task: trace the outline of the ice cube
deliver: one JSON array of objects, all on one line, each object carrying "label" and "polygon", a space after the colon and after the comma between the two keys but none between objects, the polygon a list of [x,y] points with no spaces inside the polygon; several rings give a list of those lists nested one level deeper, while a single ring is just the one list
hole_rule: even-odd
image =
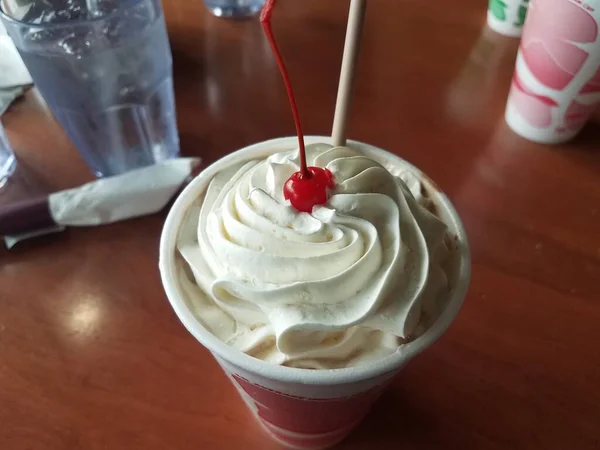
[{"label": "ice cube", "polygon": [[33,29],[25,33],[24,39],[29,42],[34,43],[41,43],[50,41],[57,37],[58,33],[45,29]]},{"label": "ice cube", "polygon": [[81,0],[68,0],[66,4],[62,4],[58,9],[54,9],[52,14],[48,14],[44,19],[45,23],[58,23],[84,19],[87,12],[84,7],[85,6],[81,4]]},{"label": "ice cube", "polygon": [[58,46],[62,48],[65,54],[74,56],[78,59],[80,59],[84,56],[91,53],[94,50],[96,38],[92,29],[86,32],[72,32],[65,36],[58,42]]},{"label": "ice cube", "polygon": [[19,11],[19,17],[14,17],[22,21],[33,24],[41,24],[62,23],[70,21],[79,20],[93,19],[109,15],[120,9],[118,0],[31,0],[25,7],[14,8]]},{"label": "ice cube", "polygon": [[99,10],[101,15],[104,16],[111,14],[119,9],[119,1],[117,0],[97,0]]},{"label": "ice cube", "polygon": [[148,5],[144,2],[140,2],[126,9],[118,14],[106,19],[103,25],[102,32],[105,36],[108,42],[113,46],[117,46],[133,38],[142,34],[153,22]]},{"label": "ice cube", "polygon": [[85,12],[84,6],[86,0],[34,0],[29,9],[21,20],[25,22],[37,24],[43,24],[58,23],[80,19]]},{"label": "ice cube", "polygon": [[18,17],[18,19],[24,22],[34,24],[40,24],[44,22],[44,17],[47,13],[51,11],[51,7],[50,7],[44,2],[39,1],[35,1],[31,3],[29,8],[22,17]]}]

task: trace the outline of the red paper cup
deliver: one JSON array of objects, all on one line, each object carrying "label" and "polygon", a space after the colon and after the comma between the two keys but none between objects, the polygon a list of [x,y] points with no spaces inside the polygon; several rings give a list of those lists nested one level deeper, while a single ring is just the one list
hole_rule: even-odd
[{"label": "red paper cup", "polygon": [[245,370],[220,358],[216,357],[245,402],[248,407],[271,437],[288,447],[300,449],[318,449],[331,447],[344,439],[368,412],[371,406],[379,397],[395,372],[360,382],[335,385],[327,384],[322,385],[316,384],[308,385],[298,382],[283,382]]},{"label": "red paper cup", "polygon": [[600,19],[600,0],[531,0],[527,21],[525,25],[506,111],[506,121],[515,132],[530,140],[543,143],[561,143],[573,138],[584,126],[600,102],[600,33],[598,24]]},{"label": "red paper cup", "polygon": [[[451,288],[446,308],[431,327],[417,339],[400,347],[396,353],[367,365],[342,369],[322,370],[298,369],[271,364],[254,358],[228,346],[205,329],[191,311],[179,282],[183,269],[183,263],[176,250],[176,242],[181,226],[191,205],[201,196],[216,173],[232,164],[248,160],[264,158],[272,153],[295,149],[298,140],[294,137],[271,140],[245,148],[223,158],[206,169],[187,186],[173,206],[166,221],[160,244],[160,271],[165,291],[178,317],[191,334],[212,353],[259,422],[272,438],[288,447],[299,449],[318,449],[330,447],[344,439],[366,414],[391,380],[410,359],[428,347],[443,334],[458,313],[466,293],[470,277],[470,254],[464,230],[456,212],[447,198],[416,168],[394,155],[369,145],[349,140],[349,145],[390,168],[409,170],[422,180],[437,208],[439,217],[446,222],[455,238],[453,252],[455,263],[449,278]],[[330,137],[306,137],[306,143],[330,142]]]}]

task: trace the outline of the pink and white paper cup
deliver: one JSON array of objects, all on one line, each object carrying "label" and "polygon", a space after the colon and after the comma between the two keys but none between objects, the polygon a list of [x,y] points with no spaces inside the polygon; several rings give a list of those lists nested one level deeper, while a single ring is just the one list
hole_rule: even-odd
[{"label": "pink and white paper cup", "polygon": [[532,141],[552,144],[565,142],[578,134],[595,110],[600,100],[600,35],[599,31],[600,9],[600,0],[531,0],[529,15],[524,30],[505,114],[508,125],[518,134]]},{"label": "pink and white paper cup", "polygon": [[[450,275],[450,290],[446,308],[427,331],[415,340],[400,347],[395,354],[367,365],[342,369],[322,370],[298,369],[271,364],[249,356],[230,347],[210,333],[194,315],[179,281],[184,273],[183,262],[176,251],[176,241],[189,208],[202,196],[210,181],[218,172],[232,164],[254,159],[262,159],[277,151],[293,150],[297,145],[296,137],[276,139],[253,145],[226,156],[206,169],[190,183],[175,202],[166,220],[160,243],[160,271],[163,284],[172,307],[183,324],[194,337],[211,352],[231,381],[250,410],[272,438],[287,447],[299,449],[318,449],[331,447],[344,439],[366,414],[393,378],[408,361],[431,345],[444,333],[456,316],[463,302],[470,279],[470,255],[465,232],[456,212],[448,199],[417,169],[396,156],[370,145],[349,141],[348,145],[357,149],[388,167],[399,166],[413,171],[423,182],[437,208],[440,218],[446,222],[454,238],[452,252],[454,258]],[[306,137],[306,143],[330,142],[330,137]]]}]

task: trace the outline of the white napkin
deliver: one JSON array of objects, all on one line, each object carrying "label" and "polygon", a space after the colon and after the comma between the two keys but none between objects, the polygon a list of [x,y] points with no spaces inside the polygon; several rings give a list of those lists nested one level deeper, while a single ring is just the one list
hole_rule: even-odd
[{"label": "white napkin", "polygon": [[11,103],[23,93],[27,87],[33,83],[29,73],[24,64],[12,40],[7,34],[3,24],[0,21],[0,115],[2,115]]}]

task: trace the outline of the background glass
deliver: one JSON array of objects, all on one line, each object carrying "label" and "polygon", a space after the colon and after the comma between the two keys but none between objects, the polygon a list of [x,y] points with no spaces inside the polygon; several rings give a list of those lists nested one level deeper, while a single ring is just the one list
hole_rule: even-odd
[{"label": "background glass", "polygon": [[247,17],[255,15],[261,10],[266,0],[204,0],[206,7],[216,16],[221,17],[236,18]]},{"label": "background glass", "polygon": [[94,173],[99,177],[112,175],[177,156],[179,148],[172,80],[172,58],[160,0],[1,0],[3,20],[38,88],[54,114]]}]

